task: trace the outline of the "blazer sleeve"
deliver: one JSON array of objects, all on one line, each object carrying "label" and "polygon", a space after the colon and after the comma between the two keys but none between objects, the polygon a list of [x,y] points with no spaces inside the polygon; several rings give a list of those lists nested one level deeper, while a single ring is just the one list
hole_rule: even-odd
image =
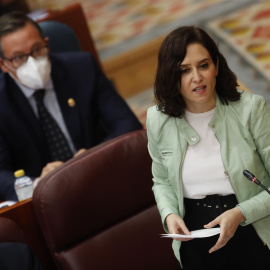
[{"label": "blazer sleeve", "polygon": [[96,62],[94,62],[96,66],[96,77],[97,81],[96,85],[97,89],[96,89],[98,97],[97,100],[98,104],[98,108],[100,119],[102,125],[106,131],[107,135],[104,140],[107,140],[129,132],[137,130],[142,128],[142,124],[138,120],[127,104],[123,99],[116,91],[112,84],[106,77],[102,70],[97,66]]},{"label": "blazer sleeve", "polygon": [[155,128],[153,122],[153,118],[152,113],[155,108],[153,107],[148,110],[147,115],[147,119],[146,123],[148,140],[148,147],[149,153],[152,159],[152,165],[153,185],[152,190],[153,190],[158,209],[160,213],[163,226],[165,231],[168,233],[168,228],[166,222],[166,218],[169,214],[174,213],[180,216],[178,209],[179,208],[176,193],[169,180],[169,176],[167,170],[162,163],[161,154],[158,148],[158,143],[156,138],[159,133]]},{"label": "blazer sleeve", "polygon": [[0,200],[2,201],[11,200],[16,201],[18,200],[17,196],[15,192],[14,185],[15,179],[14,174],[11,168],[11,154],[7,147],[7,144],[3,136],[0,131]]},{"label": "blazer sleeve", "polygon": [[[270,116],[270,107],[266,103],[264,98],[260,96],[256,96],[256,98],[251,107],[250,119],[249,128],[256,146],[256,150],[259,154],[266,171],[268,175],[268,188],[270,188],[270,181],[269,177],[270,173],[270,128],[269,122]],[[258,220],[270,215],[270,196],[267,192],[262,189],[260,193],[250,199],[238,204],[246,218],[245,225],[252,223]]]}]

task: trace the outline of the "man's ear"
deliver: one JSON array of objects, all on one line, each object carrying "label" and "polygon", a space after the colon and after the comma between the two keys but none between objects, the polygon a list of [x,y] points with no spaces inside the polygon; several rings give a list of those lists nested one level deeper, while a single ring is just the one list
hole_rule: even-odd
[{"label": "man's ear", "polygon": [[9,71],[5,64],[4,63],[4,62],[2,58],[0,58],[0,67],[4,73],[10,72]]}]

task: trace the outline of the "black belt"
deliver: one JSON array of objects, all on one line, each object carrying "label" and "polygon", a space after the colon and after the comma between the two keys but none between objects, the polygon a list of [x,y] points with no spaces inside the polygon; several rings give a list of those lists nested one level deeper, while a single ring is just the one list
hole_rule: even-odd
[{"label": "black belt", "polygon": [[207,195],[205,198],[201,199],[192,199],[184,198],[184,203],[186,210],[191,209],[199,209],[202,211],[206,210],[207,211],[216,209],[220,209],[222,212],[235,207],[238,203],[235,195],[231,193],[231,195],[222,196],[218,195]]}]

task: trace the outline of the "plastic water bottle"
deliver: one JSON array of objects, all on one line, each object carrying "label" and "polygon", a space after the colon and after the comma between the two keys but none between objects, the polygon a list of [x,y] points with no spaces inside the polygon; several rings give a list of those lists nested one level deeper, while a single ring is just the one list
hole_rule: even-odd
[{"label": "plastic water bottle", "polygon": [[26,176],[24,170],[16,170],[14,174],[16,178],[14,185],[17,196],[19,201],[21,201],[32,197],[34,188],[33,182],[30,177]]}]

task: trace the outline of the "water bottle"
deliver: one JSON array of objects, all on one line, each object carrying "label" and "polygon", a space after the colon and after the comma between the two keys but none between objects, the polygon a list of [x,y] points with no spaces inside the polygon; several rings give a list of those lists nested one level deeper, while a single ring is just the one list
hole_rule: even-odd
[{"label": "water bottle", "polygon": [[17,196],[19,201],[21,201],[32,197],[34,188],[33,182],[30,177],[26,176],[24,170],[16,170],[14,174],[16,178],[14,185]]}]

